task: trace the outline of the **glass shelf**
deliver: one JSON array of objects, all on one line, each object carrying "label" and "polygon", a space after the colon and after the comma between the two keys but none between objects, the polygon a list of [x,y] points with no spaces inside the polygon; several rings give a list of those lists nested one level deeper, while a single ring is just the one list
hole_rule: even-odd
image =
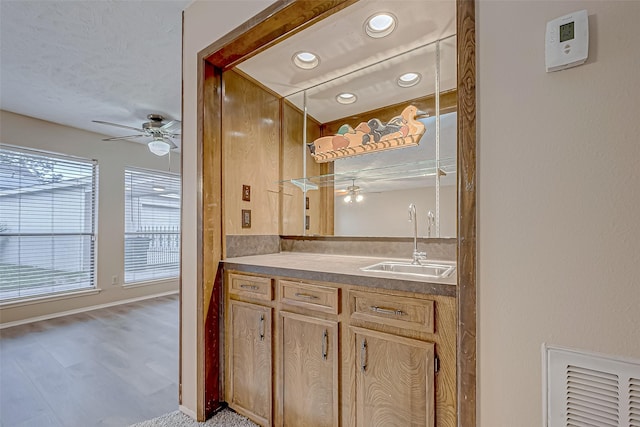
[{"label": "glass shelf", "polygon": [[291,184],[301,189],[302,191],[315,190],[321,187],[350,185],[355,181],[360,184],[406,179],[410,178],[435,177],[438,169],[440,172],[440,176],[444,176],[456,173],[456,158],[444,158],[437,164],[436,160],[428,160],[411,163],[406,163],[373,168],[368,168],[357,170],[300,178],[279,181],[279,185]]}]

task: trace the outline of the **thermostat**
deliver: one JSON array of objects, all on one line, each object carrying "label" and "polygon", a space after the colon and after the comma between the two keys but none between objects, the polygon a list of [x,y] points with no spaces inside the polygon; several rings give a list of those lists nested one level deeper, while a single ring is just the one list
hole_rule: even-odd
[{"label": "thermostat", "polygon": [[588,56],[589,39],[588,24],[588,16],[586,10],[581,10],[555,19],[547,23],[546,32],[545,57],[546,63],[546,72],[552,72],[562,70],[583,64],[586,60]]}]

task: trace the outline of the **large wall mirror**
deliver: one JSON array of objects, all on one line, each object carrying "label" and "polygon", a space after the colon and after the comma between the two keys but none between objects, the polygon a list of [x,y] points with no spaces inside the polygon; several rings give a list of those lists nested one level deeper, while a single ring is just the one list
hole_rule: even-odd
[{"label": "large wall mirror", "polygon": [[[409,237],[414,229],[408,221],[408,205],[414,203],[417,209],[419,237],[456,237],[456,149],[457,139],[455,2],[406,2],[407,7],[395,8],[393,1],[368,1],[357,3],[241,63],[235,69],[284,98],[281,111],[282,125],[280,227],[282,234],[387,237]],[[416,117],[426,128],[417,145],[341,158],[326,162],[316,162],[308,146],[319,138],[352,131],[360,124],[377,119],[382,126],[391,123],[408,105],[415,105],[422,113]],[[388,30],[389,16],[394,20]]]}]

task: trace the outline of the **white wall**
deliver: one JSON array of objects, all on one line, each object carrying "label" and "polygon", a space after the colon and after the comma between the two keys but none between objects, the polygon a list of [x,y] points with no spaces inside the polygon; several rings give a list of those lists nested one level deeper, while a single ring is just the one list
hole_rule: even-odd
[{"label": "white wall", "polygon": [[[640,47],[640,1],[483,1],[477,2],[478,138],[478,380],[479,421],[482,427],[542,426],[541,347],[543,342],[640,359],[640,144]],[[588,63],[580,67],[550,74],[544,72],[544,34],[547,21],[585,7],[590,15],[590,50]]]},{"label": "white wall", "polygon": [[[341,236],[413,237],[413,224],[408,221],[408,207],[410,203],[416,204],[418,224],[418,237],[427,237],[427,213],[431,210],[435,213],[435,187],[424,187],[388,192],[363,194],[364,198],[362,202],[345,203],[342,195],[335,198],[335,234]],[[442,186],[440,192],[440,237],[456,237],[456,186]],[[430,237],[436,237],[434,225]]]},{"label": "white wall", "polygon": [[[0,322],[5,323],[98,305],[112,303],[118,301],[178,290],[178,280],[174,279],[161,282],[148,286],[125,288],[121,286],[124,272],[124,168],[130,166],[167,171],[169,166],[167,157],[160,158],[150,153],[145,145],[123,141],[107,143],[100,140],[105,136],[0,110],[0,143],[54,152],[98,160],[99,175],[98,180],[97,276],[97,286],[102,291],[95,295],[63,299],[5,308],[0,311]],[[179,172],[179,155],[172,153],[171,172]],[[112,286],[111,279],[113,275],[118,275],[120,284]]]},{"label": "white wall", "polygon": [[197,291],[197,227],[197,193],[200,188],[197,175],[197,148],[196,144],[197,132],[197,53],[202,50],[271,4],[273,0],[196,0],[184,11],[183,48],[183,116],[182,124],[183,186],[183,211],[182,254],[182,343],[182,364],[181,368],[182,382],[182,410],[192,416],[197,414],[198,396],[196,368],[197,364],[197,314],[198,310]]}]

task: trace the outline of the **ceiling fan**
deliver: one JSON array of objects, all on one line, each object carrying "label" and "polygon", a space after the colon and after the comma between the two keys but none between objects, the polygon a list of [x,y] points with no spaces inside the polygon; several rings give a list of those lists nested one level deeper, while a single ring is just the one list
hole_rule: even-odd
[{"label": "ceiling fan", "polygon": [[140,134],[118,137],[104,138],[103,141],[127,140],[133,138],[150,137],[153,139],[147,143],[149,149],[154,155],[163,156],[170,152],[170,150],[177,148],[177,145],[173,142],[171,138],[180,138],[180,133],[181,122],[178,120],[173,120],[166,122],[164,117],[159,114],[150,114],[146,116],[149,121],[142,124],[141,128],[137,128],[119,124],[97,120],[93,120],[94,123],[103,124],[133,130],[140,132]]}]

